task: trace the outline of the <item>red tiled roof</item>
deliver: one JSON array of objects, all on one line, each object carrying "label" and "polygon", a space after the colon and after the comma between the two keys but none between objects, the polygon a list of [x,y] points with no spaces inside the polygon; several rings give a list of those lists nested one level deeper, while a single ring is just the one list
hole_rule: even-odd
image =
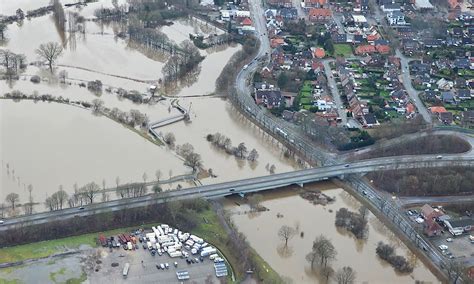
[{"label": "red tiled roof", "polygon": [[360,45],[362,46],[358,46],[355,51],[357,55],[358,54],[375,53],[376,51],[376,50],[375,46],[371,45]]},{"label": "red tiled roof", "polygon": [[248,26],[252,25],[252,23],[251,19],[247,17],[248,18],[246,18],[242,21],[242,25]]},{"label": "red tiled roof", "polygon": [[430,107],[431,114],[432,113],[443,113],[448,111],[444,108],[446,107],[437,106],[433,106],[435,107]]},{"label": "red tiled roof", "polygon": [[380,38],[380,35],[379,34],[371,35],[373,34],[367,36],[367,41],[374,41]]},{"label": "red tiled roof", "polygon": [[316,56],[318,58],[324,58],[325,56],[325,52],[323,48],[316,48],[316,50],[314,52],[314,56]]},{"label": "red tiled roof", "polygon": [[413,104],[409,103],[408,105],[407,103],[406,109],[407,113],[413,113],[415,112],[415,108]]},{"label": "red tiled roof", "polygon": [[386,54],[390,52],[390,47],[387,45],[378,45],[375,47],[377,51],[378,52],[382,54]]},{"label": "red tiled roof", "polygon": [[317,4],[321,5],[321,6],[326,4],[328,2],[325,0],[305,0],[305,3]]},{"label": "red tiled roof", "polygon": [[309,16],[310,18],[319,17],[328,17],[332,16],[332,12],[330,9],[320,8],[311,8],[309,12]]}]

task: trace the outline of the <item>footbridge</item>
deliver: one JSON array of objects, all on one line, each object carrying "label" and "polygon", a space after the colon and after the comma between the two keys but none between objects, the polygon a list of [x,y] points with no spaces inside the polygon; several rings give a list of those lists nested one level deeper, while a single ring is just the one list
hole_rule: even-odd
[{"label": "footbridge", "polygon": [[303,186],[304,184],[336,177],[344,179],[346,175],[361,174],[374,171],[396,170],[405,169],[461,166],[474,167],[474,157],[464,157],[460,155],[451,155],[440,158],[434,155],[413,156],[387,157],[360,161],[349,164],[341,164],[277,174],[254,178],[209,185],[188,188],[163,192],[157,195],[152,194],[140,197],[123,199],[88,205],[82,210],[71,208],[49,212],[44,212],[5,220],[4,224],[0,228],[0,232],[19,225],[24,226],[34,224],[39,224],[71,218],[78,216],[87,216],[105,212],[117,211],[128,208],[141,207],[167,201],[200,198],[216,198],[234,194],[243,195],[249,193],[270,190],[291,185],[298,185]]}]

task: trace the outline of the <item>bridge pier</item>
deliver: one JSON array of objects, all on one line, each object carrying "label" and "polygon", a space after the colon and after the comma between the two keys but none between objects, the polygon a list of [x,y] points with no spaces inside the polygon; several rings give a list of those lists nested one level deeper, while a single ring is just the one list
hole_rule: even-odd
[{"label": "bridge pier", "polygon": [[341,180],[344,180],[345,179],[345,175],[343,174],[341,175],[340,175],[337,177]]},{"label": "bridge pier", "polygon": [[304,183],[298,183],[295,185],[297,185],[302,188],[304,187]]}]

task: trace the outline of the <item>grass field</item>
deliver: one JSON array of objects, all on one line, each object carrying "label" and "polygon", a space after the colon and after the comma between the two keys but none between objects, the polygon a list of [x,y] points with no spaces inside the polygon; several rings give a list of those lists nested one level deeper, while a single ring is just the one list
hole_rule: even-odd
[{"label": "grass field", "polygon": [[353,55],[352,49],[350,45],[348,44],[334,44],[334,54],[336,55],[349,56]]}]

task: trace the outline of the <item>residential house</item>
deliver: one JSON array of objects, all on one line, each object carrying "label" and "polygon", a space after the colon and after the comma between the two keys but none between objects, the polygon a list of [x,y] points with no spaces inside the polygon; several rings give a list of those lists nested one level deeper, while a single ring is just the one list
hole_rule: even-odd
[{"label": "residential house", "polygon": [[279,13],[284,20],[296,20],[298,17],[297,9],[293,7],[294,8],[283,8],[279,10]]},{"label": "residential house", "polygon": [[469,89],[457,89],[456,94],[457,98],[462,101],[463,100],[468,100],[472,98],[471,93]]},{"label": "residential house", "polygon": [[316,106],[318,107],[318,110],[325,111],[329,110],[335,107],[334,103],[330,101],[329,102],[325,100],[316,100],[315,105]]},{"label": "residential house", "polygon": [[309,20],[312,22],[317,22],[321,23],[326,22],[332,19],[332,12],[330,9],[324,8],[311,8],[309,11]]},{"label": "residential house", "polygon": [[305,0],[302,3],[306,9],[317,8],[326,8],[328,3],[327,4],[327,0]]},{"label": "residential house", "polygon": [[257,104],[262,104],[269,109],[271,109],[275,107],[279,107],[283,99],[280,91],[278,90],[257,90],[255,94],[255,100]]},{"label": "residential house", "polygon": [[437,114],[447,112],[446,108],[445,107],[437,106],[432,106],[434,107],[430,107],[430,112],[433,114]]},{"label": "residential house", "polygon": [[360,0],[360,10],[363,12],[365,12],[369,10],[369,0]]},{"label": "residential house", "polygon": [[266,2],[269,6],[278,7],[285,7],[289,8],[293,6],[293,2],[290,0],[267,0]]},{"label": "residential house", "polygon": [[333,33],[331,36],[334,43],[337,44],[343,43],[347,43],[347,34],[345,34]]},{"label": "residential house", "polygon": [[470,218],[460,218],[462,219],[452,220],[445,220],[444,223],[445,225],[448,229],[450,233],[454,236],[462,235],[463,233],[467,233],[474,229],[474,219]]},{"label": "residential house", "polygon": [[455,98],[453,93],[449,91],[447,92],[442,92],[441,95],[441,100],[445,103],[454,104],[455,102]]},{"label": "residential house", "polygon": [[436,48],[441,47],[442,43],[442,40],[440,39],[425,39],[424,38],[423,43],[426,48]]},{"label": "residential house", "polygon": [[471,65],[470,60],[467,58],[458,58],[454,60],[453,65],[455,67],[459,69],[470,69]]},{"label": "residential house", "polygon": [[444,215],[444,212],[441,210],[437,208],[434,208],[428,204],[426,204],[422,206],[420,212],[421,216],[426,220],[432,220]]},{"label": "residential house", "polygon": [[424,225],[424,232],[428,237],[432,237],[441,235],[443,228],[435,221],[431,220],[429,221],[425,221],[423,227]]},{"label": "residential house", "polygon": [[298,94],[293,92],[286,92],[282,91],[281,94],[283,98],[285,101],[285,105],[288,107],[292,106],[294,102],[294,101]]},{"label": "residential house", "polygon": [[386,13],[387,13],[395,11],[401,11],[401,7],[400,4],[394,3],[388,3],[381,6],[383,12]]},{"label": "residential house", "polygon": [[396,11],[391,11],[387,13],[386,17],[389,24],[389,25],[394,26],[401,26],[406,25],[405,16],[403,12],[394,10]]},{"label": "residential house", "polygon": [[474,110],[469,110],[467,111],[463,111],[461,114],[461,120],[464,127],[474,127]]},{"label": "residential house", "polygon": [[363,125],[366,127],[372,127],[379,124],[374,114],[372,113],[367,113],[362,116],[363,118]]},{"label": "residential house", "polygon": [[451,112],[443,112],[438,114],[438,119],[443,123],[446,125],[451,125],[453,122],[453,113]]}]

